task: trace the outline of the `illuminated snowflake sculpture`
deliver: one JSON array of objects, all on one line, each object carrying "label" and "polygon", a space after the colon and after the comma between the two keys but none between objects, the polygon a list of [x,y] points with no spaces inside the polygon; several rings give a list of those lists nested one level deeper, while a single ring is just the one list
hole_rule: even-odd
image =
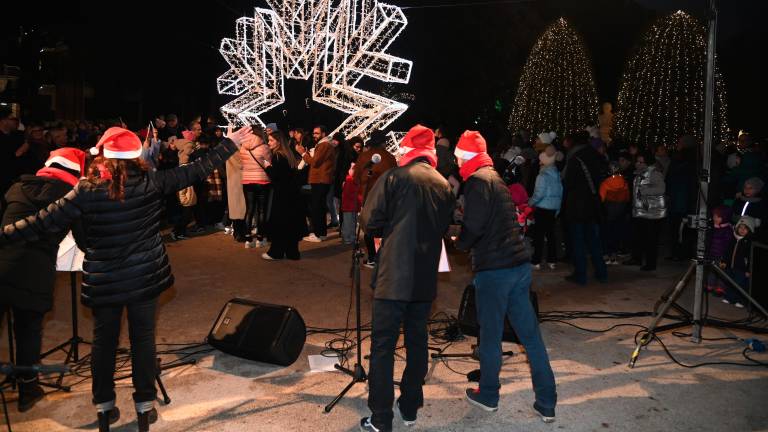
[{"label": "illuminated snowflake sculpture", "polygon": [[264,124],[259,116],[285,102],[284,83],[285,78],[308,80],[313,77],[312,96],[315,101],[350,115],[334,132],[343,132],[346,136],[365,135],[376,129],[384,129],[407,109],[407,105],[361,89],[357,87],[364,76],[392,83],[408,83],[413,62],[385,53],[407,24],[407,19],[399,7],[380,3],[376,0],[266,0],[271,9],[256,8],[254,18],[244,17],[237,20],[236,39],[223,39],[219,50],[231,67],[217,82],[219,93],[239,97],[220,109],[231,124]]}]

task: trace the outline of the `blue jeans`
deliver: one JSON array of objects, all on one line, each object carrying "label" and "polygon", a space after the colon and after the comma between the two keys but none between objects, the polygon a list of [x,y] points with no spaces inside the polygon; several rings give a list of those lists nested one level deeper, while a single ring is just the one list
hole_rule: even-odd
[{"label": "blue jeans", "polygon": [[526,264],[511,268],[478,272],[475,276],[477,316],[480,328],[479,351],[481,372],[480,387],[480,399],[489,405],[494,406],[498,405],[500,385],[499,377],[502,360],[502,338],[505,313],[524,348],[529,360],[534,390],[537,404],[544,409],[554,409],[557,401],[555,380],[543,340],[539,328],[538,320],[530,300],[529,288],[531,284],[531,264]]},{"label": "blue jeans", "polygon": [[602,246],[600,241],[599,226],[597,223],[570,223],[568,228],[571,241],[572,255],[571,255],[574,268],[573,275],[578,282],[583,283],[587,281],[586,265],[587,251],[591,256],[596,278],[601,281],[607,280],[607,268],[602,255]]}]

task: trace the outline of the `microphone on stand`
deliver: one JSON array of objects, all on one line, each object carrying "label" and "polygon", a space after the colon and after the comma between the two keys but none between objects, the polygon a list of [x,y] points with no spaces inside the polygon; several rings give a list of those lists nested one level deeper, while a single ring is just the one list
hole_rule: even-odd
[{"label": "microphone on stand", "polygon": [[364,168],[370,170],[374,167],[373,166],[381,162],[382,158],[380,154],[376,153],[372,157],[370,161],[366,164]]}]

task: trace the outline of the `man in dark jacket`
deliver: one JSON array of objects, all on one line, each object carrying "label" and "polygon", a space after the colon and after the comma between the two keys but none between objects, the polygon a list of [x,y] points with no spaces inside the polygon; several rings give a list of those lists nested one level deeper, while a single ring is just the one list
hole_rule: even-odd
[{"label": "man in dark jacket", "polygon": [[[42,325],[44,314],[51,310],[53,303],[53,290],[55,285],[57,253],[59,244],[67,233],[63,231],[40,238],[36,241],[11,249],[0,249],[0,317],[9,305],[13,310],[18,366],[30,366],[39,364],[42,339]],[[86,154],[79,149],[62,148],[52,152],[45,165],[35,176],[25,175],[9,189],[6,195],[7,206],[2,209],[2,226],[7,225],[36,213],[70,192],[82,175]],[[20,412],[29,411],[44,395],[35,373],[19,376],[19,391],[18,408]],[[80,248],[84,250],[81,224],[74,224],[72,229]]]},{"label": "man in dark jacket", "polygon": [[[354,168],[353,178],[355,183],[359,186],[359,198],[361,202],[365,203],[368,194],[372,187],[383,174],[389,170],[397,166],[397,162],[395,158],[384,146],[386,138],[382,132],[377,130],[372,133],[367,145],[366,150],[359,156]],[[368,257],[364,265],[369,268],[374,268],[375,264],[376,251],[372,235],[365,234],[364,239],[368,253]],[[379,155],[381,161],[376,164],[372,163],[373,155]]]},{"label": "man in dark jacket", "polygon": [[603,283],[607,278],[607,268],[602,255],[602,249],[599,233],[599,226],[601,211],[601,205],[599,195],[599,187],[607,172],[607,167],[603,159],[589,143],[589,133],[584,131],[574,134],[574,146],[568,153],[566,165],[563,175],[564,183],[564,196],[563,207],[564,219],[570,239],[571,254],[574,267],[574,273],[566,277],[567,281],[582,285],[587,283],[586,263],[587,249],[591,257],[595,272],[595,278]]},{"label": "man in dark jacket", "polygon": [[394,351],[399,338],[401,322],[404,328],[407,364],[400,383],[401,396],[398,400],[398,408],[407,426],[416,422],[417,411],[423,404],[423,382],[428,366],[428,345],[427,322],[432,302],[436,296],[438,266],[442,249],[442,237],[448,227],[454,206],[454,199],[447,181],[435,170],[437,159],[434,149],[434,135],[430,129],[417,125],[404,138],[401,146],[410,150],[400,160],[399,167],[386,172],[375,184],[367,197],[362,216],[367,233],[383,240],[377,259],[372,325],[368,404],[373,414],[361,420],[361,429],[371,431],[392,431],[394,392],[393,385]]},{"label": "man in dark jacket", "polygon": [[556,389],[554,377],[540,332],[536,315],[530,301],[531,272],[530,253],[524,244],[522,232],[515,216],[515,206],[505,183],[493,167],[493,162],[488,154],[485,140],[478,132],[466,131],[460,139],[455,152],[464,184],[464,214],[461,233],[456,244],[459,249],[471,251],[472,265],[475,276],[477,315],[480,329],[479,350],[481,373],[479,389],[466,389],[466,396],[469,402],[486,411],[497,411],[500,386],[499,376],[502,360],[502,334],[506,315],[524,347],[530,363],[533,385],[536,397],[534,408],[545,422],[555,421]]}]

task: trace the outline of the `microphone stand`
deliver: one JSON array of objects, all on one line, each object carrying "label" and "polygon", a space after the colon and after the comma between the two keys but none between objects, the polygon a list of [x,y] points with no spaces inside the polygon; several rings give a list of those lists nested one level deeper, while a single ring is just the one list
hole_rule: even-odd
[{"label": "microphone stand", "polygon": [[[356,321],[356,344],[357,348],[356,361],[354,369],[347,368],[338,363],[334,365],[335,368],[352,377],[352,381],[324,408],[324,413],[329,413],[354,385],[358,383],[363,383],[367,381],[367,375],[365,370],[362,365],[361,304],[360,294],[361,290],[360,262],[363,255],[360,244],[361,224],[359,220],[360,213],[358,213],[358,221],[351,259],[352,264],[351,273],[355,295]],[[370,180],[373,174],[373,164],[368,169],[367,175],[368,179],[366,189],[370,190]]]}]

